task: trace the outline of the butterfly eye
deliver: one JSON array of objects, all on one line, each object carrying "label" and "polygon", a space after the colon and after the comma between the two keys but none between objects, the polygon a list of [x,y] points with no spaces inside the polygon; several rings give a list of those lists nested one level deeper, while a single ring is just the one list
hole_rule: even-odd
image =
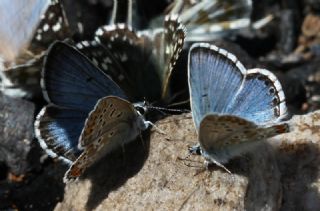
[{"label": "butterfly eye", "polygon": [[199,145],[194,145],[196,146],[189,147],[189,149],[188,149],[190,154],[201,155],[201,149]]},{"label": "butterfly eye", "polygon": [[135,108],[139,114],[144,115],[145,113],[145,111],[143,107],[138,106],[136,107]]}]

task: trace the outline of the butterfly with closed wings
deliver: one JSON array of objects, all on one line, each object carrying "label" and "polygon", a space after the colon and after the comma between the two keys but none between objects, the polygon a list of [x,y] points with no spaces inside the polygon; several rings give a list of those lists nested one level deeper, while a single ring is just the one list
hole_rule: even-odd
[{"label": "butterfly with closed wings", "polygon": [[287,123],[280,121],[287,117],[287,110],[285,102],[285,97],[280,83],[274,74],[267,70],[258,68],[247,70],[235,56],[227,51],[216,46],[205,43],[197,43],[192,46],[189,52],[188,63],[189,88],[191,97],[191,104],[193,120],[198,133],[199,145],[195,146],[190,149],[191,152],[199,151],[199,146],[201,153],[209,163],[214,163],[226,169],[223,165],[230,159],[245,152],[256,143],[267,138],[283,133],[288,132],[289,128]]},{"label": "butterfly with closed wings", "polygon": [[140,132],[148,127],[149,122],[145,121],[143,115],[134,108],[140,104],[131,104],[121,89],[103,72],[95,66],[81,53],[74,48],[62,42],[56,42],[50,48],[46,57],[42,74],[41,83],[43,94],[49,104],[41,110],[36,119],[35,124],[35,133],[42,148],[52,157],[59,157],[71,165],[64,178],[65,182],[78,178],[85,170],[90,165],[115,148],[122,146],[126,143],[133,140]]},{"label": "butterfly with closed wings", "polygon": [[[144,99],[151,102],[161,99],[166,102],[170,101],[169,83],[173,68],[183,47],[185,35],[185,29],[178,19],[177,15],[171,15],[166,17],[163,28],[155,30],[138,31],[134,31],[129,24],[114,24],[105,26],[98,29],[95,36],[95,40],[91,41],[84,41],[77,44],[77,48],[91,59],[96,65],[113,79],[124,91],[133,102],[140,101]],[[112,64],[111,68],[109,64]]]}]

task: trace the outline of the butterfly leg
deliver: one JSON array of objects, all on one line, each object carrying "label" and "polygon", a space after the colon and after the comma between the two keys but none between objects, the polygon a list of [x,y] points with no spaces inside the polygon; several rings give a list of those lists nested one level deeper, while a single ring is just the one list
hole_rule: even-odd
[{"label": "butterfly leg", "polygon": [[200,145],[198,144],[191,147],[188,147],[188,154],[184,157],[183,158],[179,157],[178,158],[178,159],[183,161],[185,165],[189,166],[190,168],[190,166],[185,163],[185,161],[189,159],[189,157],[193,154],[197,154],[195,153],[196,149],[195,149],[198,145],[200,148]]},{"label": "butterfly leg", "polygon": [[123,144],[121,145],[122,153],[122,159],[123,157],[122,161],[122,165],[125,166],[126,166],[126,155],[125,144]]},{"label": "butterfly leg", "polygon": [[139,135],[139,137],[142,144],[143,149],[146,150],[146,144],[143,138],[142,132],[140,130]]},{"label": "butterfly leg", "polygon": [[229,170],[222,164],[215,160],[211,159],[210,161],[206,160],[204,163],[204,164],[206,167],[206,169],[209,169],[209,165],[213,163],[219,167],[223,169],[230,174],[232,174],[230,170]]},{"label": "butterfly leg", "polygon": [[160,127],[155,126],[155,124],[154,124],[150,121],[145,121],[146,124],[150,125],[154,128],[155,128],[156,131],[161,134],[166,135],[167,135],[164,131],[159,128]]}]

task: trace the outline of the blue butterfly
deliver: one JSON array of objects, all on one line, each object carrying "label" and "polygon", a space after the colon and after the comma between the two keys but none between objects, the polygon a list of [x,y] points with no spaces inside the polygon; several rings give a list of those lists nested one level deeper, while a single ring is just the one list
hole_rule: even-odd
[{"label": "blue butterfly", "polygon": [[113,149],[133,140],[140,132],[148,127],[149,123],[145,121],[143,115],[135,109],[135,105],[131,104],[121,89],[107,75],[97,68],[82,54],[74,48],[62,42],[56,42],[50,48],[46,57],[42,74],[41,84],[44,97],[48,101],[49,105],[43,108],[38,115],[35,122],[35,133],[42,148],[52,157],[59,157],[71,165],[64,178],[65,182],[79,177],[84,171],[89,166],[103,155],[109,152]]},{"label": "blue butterfly", "polygon": [[244,152],[259,141],[281,133],[288,132],[289,128],[288,124],[280,121],[287,117],[287,110],[284,93],[280,83],[274,74],[267,70],[263,69],[251,69],[247,70],[235,56],[227,51],[216,46],[205,43],[197,43],[192,46],[189,52],[188,63],[188,69],[189,87],[191,98],[191,104],[193,120],[198,133],[199,145],[193,147],[189,150],[194,153],[200,148],[200,152],[208,162],[216,164],[226,169],[223,165],[230,159]]}]

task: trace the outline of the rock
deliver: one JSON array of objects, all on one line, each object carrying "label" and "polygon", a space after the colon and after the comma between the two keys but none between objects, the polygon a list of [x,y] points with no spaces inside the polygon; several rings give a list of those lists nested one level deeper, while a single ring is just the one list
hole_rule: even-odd
[{"label": "rock", "polygon": [[277,149],[277,159],[279,164],[279,168],[282,174],[281,178],[283,190],[283,196],[281,200],[282,210],[320,210],[320,182],[319,170],[320,158],[320,110],[305,115],[295,116],[290,120],[292,132],[279,136],[273,138],[270,143]]},{"label": "rock", "polygon": [[234,158],[225,166],[234,174],[230,175],[222,169],[216,168],[203,171],[203,159],[199,156],[191,156],[186,160],[182,160],[187,154],[187,147],[196,143],[196,136],[192,120],[190,115],[172,116],[160,121],[155,125],[160,129],[165,131],[167,135],[161,135],[155,128],[151,132],[150,141],[145,137],[145,145],[138,141],[126,146],[124,156],[120,150],[106,157],[94,166],[78,181],[68,184],[65,189],[64,200],[56,206],[56,210],[81,210],[85,209],[108,210],[207,210],[279,210],[292,210],[296,209],[319,210],[320,206],[319,164],[320,160],[319,152],[320,138],[320,111],[305,115],[295,116],[290,120],[291,132],[270,139],[242,157]]},{"label": "rock", "polygon": [[0,160],[6,163],[12,173],[17,174],[22,174],[26,172],[27,166],[27,157],[31,147],[31,143],[33,138],[33,130],[34,108],[34,104],[25,100],[13,98],[4,95],[0,92]]},{"label": "rock", "polygon": [[[282,161],[276,159],[281,157],[269,142],[259,144],[256,149],[245,155],[232,160],[225,166],[234,174],[230,175],[220,168],[214,167],[204,171],[203,157],[193,155],[183,161],[186,156],[188,147],[196,143],[197,138],[190,114],[186,115],[172,116],[160,121],[155,125],[160,129],[165,131],[166,135],[160,134],[157,129],[153,129],[149,138],[145,134],[144,142],[138,141],[133,142],[125,147],[125,154],[120,150],[114,152],[104,158],[87,171],[84,176],[77,181],[66,185],[64,199],[56,206],[56,210],[81,210],[86,209],[111,210],[180,210],[274,210],[279,209],[282,205],[283,194],[282,189],[282,181],[286,179],[280,175],[287,175],[278,168],[278,162],[282,165]],[[286,140],[286,137],[292,137],[291,133],[277,137],[277,140]]]},{"label": "rock", "polygon": [[[306,108],[302,108],[306,111],[312,111],[320,109],[320,70],[319,66],[320,64],[320,60],[314,60],[308,63],[292,69],[286,73],[285,77],[292,80],[286,80],[290,83],[284,84],[284,89],[290,92],[289,99],[289,103],[292,104],[296,103],[302,100],[302,101],[306,102]],[[302,97],[303,96],[298,94],[300,89],[301,85],[305,91],[305,95],[306,99]],[[286,95],[287,99],[289,97]],[[293,81],[296,80],[296,82]]]},{"label": "rock", "polygon": [[199,156],[191,156],[188,160],[181,160],[187,153],[187,147],[196,143],[196,136],[192,120],[190,115],[172,116],[158,122],[157,127],[168,134],[163,136],[155,128],[151,132],[150,139],[145,138],[145,145],[138,141],[127,146],[123,156],[120,149],[93,166],[79,181],[66,185],[64,200],[56,206],[56,210],[80,210],[84,209],[109,210],[177,210],[181,209],[186,210],[290,210],[320,210],[320,204],[319,166],[320,160],[319,152],[320,136],[320,111],[305,115],[295,116],[290,120],[291,132],[271,138],[266,142],[259,145],[249,153],[244,156],[232,159],[226,166],[234,174],[230,175],[221,169],[215,168],[210,170],[200,171],[203,166],[203,159]]}]

